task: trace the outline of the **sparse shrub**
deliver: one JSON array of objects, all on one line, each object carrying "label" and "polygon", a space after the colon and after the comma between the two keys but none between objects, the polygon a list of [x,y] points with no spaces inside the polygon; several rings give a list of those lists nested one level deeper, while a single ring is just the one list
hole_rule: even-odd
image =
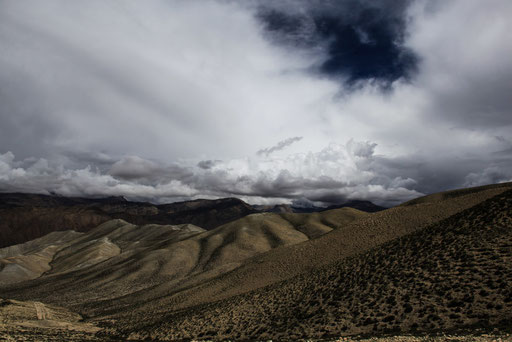
[{"label": "sparse shrub", "polygon": [[452,301],[448,302],[447,306],[450,308],[456,307],[460,307],[464,306],[464,303],[462,301],[458,300],[450,300]]},{"label": "sparse shrub", "polygon": [[381,320],[384,322],[391,322],[395,320],[395,316],[393,315],[389,315],[385,317]]},{"label": "sparse shrub", "polygon": [[483,297],[487,297],[489,295],[489,291],[488,293],[485,289],[483,289],[479,291],[479,295]]},{"label": "sparse shrub", "polygon": [[390,305],[396,305],[396,301],[394,296],[388,296],[387,300],[386,298],[386,303]]}]

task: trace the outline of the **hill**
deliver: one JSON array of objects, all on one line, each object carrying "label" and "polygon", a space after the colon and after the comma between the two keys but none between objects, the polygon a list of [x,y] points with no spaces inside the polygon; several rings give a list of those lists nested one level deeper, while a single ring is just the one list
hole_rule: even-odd
[{"label": "hill", "polygon": [[166,315],[148,325],[139,324],[134,330],[142,336],[164,339],[197,338],[272,339],[323,338],[347,335],[447,331],[480,328],[512,328],[512,205],[512,189],[416,232],[398,238],[365,252],[307,272],[283,282],[223,301],[207,305],[201,305]]},{"label": "hill", "polygon": [[[502,327],[508,324],[511,314],[509,302],[511,283],[509,266],[511,259],[511,183],[432,195],[389,209],[370,214],[349,208],[345,208],[307,214],[287,213],[261,213],[249,215],[208,231],[189,225],[182,226],[134,225],[121,220],[109,221],[86,233],[70,233],[0,250],[1,262],[27,266],[15,258],[36,257],[48,264],[37,278],[0,286],[2,297],[25,301],[35,301],[66,308],[83,316],[87,321],[103,328],[98,334],[105,338],[164,339],[269,339],[323,338],[359,334],[416,333],[465,329]],[[49,241],[59,239],[63,241],[47,252]],[[469,292],[473,301],[465,297]]]},{"label": "hill", "polygon": [[[112,219],[122,219],[135,225],[156,224],[164,225],[191,224],[210,230],[224,224],[254,213],[265,212],[288,213],[325,211],[327,209],[318,207],[306,209],[297,208],[286,205],[264,206],[252,206],[236,198],[228,198],[212,200],[202,199],[158,205],[145,202],[131,202],[122,197],[92,198],[65,197],[53,195],[25,194],[20,193],[0,193],[0,248],[22,243],[41,237],[53,231],[73,230],[79,232],[86,232],[95,227]],[[350,207],[367,212],[373,212],[379,207],[370,202],[362,201],[353,201],[337,207]]]},{"label": "hill", "polygon": [[[283,246],[246,260],[242,265],[234,270],[196,286],[180,288],[171,288],[163,285],[158,289],[167,294],[163,297],[159,295],[155,301],[148,296],[142,306],[136,308],[130,315],[144,315],[145,310],[160,310],[164,312],[170,307],[177,310],[222,300],[272,284],[363,252],[400,237],[420,230],[501,193],[512,187],[509,183],[493,188],[482,187],[462,196],[452,197],[432,203],[424,203],[408,206],[400,206],[365,216],[319,237],[295,245]],[[131,297],[120,300],[126,305],[130,305]],[[114,301],[108,305],[118,305],[119,301]]]},{"label": "hill", "polygon": [[144,202],[131,202],[121,197],[114,197],[94,199],[15,193],[0,193],[0,248],[29,241],[43,236],[53,231],[74,230],[78,232],[85,232],[111,219],[121,219],[137,225],[152,224],[172,225],[190,223],[206,229],[212,229],[226,223],[256,212],[250,205],[238,199],[232,198],[213,200],[197,200],[158,205]]},{"label": "hill", "polygon": [[[23,244],[0,249],[0,265],[5,265],[0,270],[0,284],[18,283],[23,280],[38,279],[31,283],[14,285],[14,291],[27,290],[28,297],[47,302],[64,302],[64,305],[89,303],[93,300],[104,300],[134,294],[129,299],[130,305],[147,301],[148,297],[157,298],[162,294],[205,281],[235,269],[243,264],[245,260],[278,247],[300,243],[368,215],[355,209],[345,208],[339,210],[308,214],[277,214],[265,213],[253,214],[209,231],[191,225],[171,226],[148,225],[136,226],[121,220],[111,220],[86,233],[54,232],[42,238]],[[61,235],[75,237],[56,240]],[[13,277],[13,268],[19,273]],[[142,289],[152,289],[146,294]],[[64,289],[56,293],[55,288]]]}]

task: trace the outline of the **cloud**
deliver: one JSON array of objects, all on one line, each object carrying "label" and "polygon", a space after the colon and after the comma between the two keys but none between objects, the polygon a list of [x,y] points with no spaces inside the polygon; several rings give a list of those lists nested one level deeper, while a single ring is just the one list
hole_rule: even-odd
[{"label": "cloud", "polygon": [[[509,0],[395,1],[247,1],[142,2],[133,0],[72,2],[60,0],[3,2],[0,14],[0,44],[5,52],[0,55],[0,191],[50,192],[87,196],[124,195],[133,199],[164,201],[199,197],[238,196],[257,203],[303,200],[327,204],[351,198],[368,199],[390,205],[418,195],[458,187],[510,179],[512,166],[511,59],[512,4]],[[352,51],[341,43],[344,36],[357,48]],[[294,137],[263,149],[281,137]],[[385,67],[374,59],[381,56],[381,50]],[[265,13],[274,13],[274,19],[265,17]]]},{"label": "cloud", "polygon": [[174,165],[164,165],[135,156],[127,156],[113,163],[108,173],[93,169],[89,166],[81,169],[65,169],[57,165],[53,165],[44,159],[36,160],[25,168],[20,167],[11,151],[0,156],[0,188],[6,191],[39,192],[79,196],[120,195],[139,200],[164,201],[202,197],[210,198],[214,197],[237,196],[245,199],[252,203],[290,203],[297,200],[310,201],[319,205],[328,205],[342,202],[348,199],[368,199],[389,205],[397,203],[422,195],[413,189],[415,182],[397,177],[382,178],[376,183],[374,144],[367,142],[358,142],[351,140],[344,145],[332,144],[320,151],[292,155],[276,158],[255,159],[247,158],[224,161],[216,161],[215,167],[205,168],[200,166]]},{"label": "cloud", "polygon": [[468,174],[465,178],[465,183],[464,185],[469,187],[495,183],[512,182],[512,172],[510,169],[504,170],[497,166],[491,166],[486,168],[480,172],[476,172]]},{"label": "cloud", "polygon": [[221,160],[203,160],[199,162],[198,161],[197,165],[199,168],[204,169],[210,169],[222,162]]},{"label": "cloud", "polygon": [[267,156],[275,152],[280,151],[296,142],[297,142],[303,139],[303,137],[291,137],[277,143],[277,144],[271,147],[258,150],[256,155],[263,155]]},{"label": "cloud", "polygon": [[[4,152],[8,150],[23,158],[33,156],[49,158],[50,154],[68,152],[70,146],[79,151],[102,151],[110,155],[137,155],[168,162],[181,158],[197,157],[200,152],[209,160],[240,155],[240,151],[254,151],[276,136],[294,136],[304,130],[302,125],[311,109],[320,106],[338,91],[336,83],[316,78],[304,72],[314,61],[300,53],[283,49],[267,41],[263,35],[261,25],[250,8],[227,1],[172,2],[160,0],[150,2],[128,1],[88,1],[83,3],[51,0],[43,5],[37,1],[3,3],[0,13],[0,43],[9,53],[0,55],[0,134],[0,144]],[[318,127],[318,123],[310,123],[310,127]]]},{"label": "cloud", "polygon": [[[67,196],[83,196],[90,197],[113,196],[126,196],[132,199],[150,199],[161,198],[164,202],[177,198],[185,198],[196,195],[197,191],[179,181],[168,178],[166,182],[157,186],[139,183],[128,180],[118,179],[111,175],[99,171],[88,166],[81,169],[66,169],[59,165],[54,165],[46,159],[39,159],[24,167],[19,166],[23,163],[16,160],[13,153],[9,152],[0,155],[0,188],[5,192],[21,192],[50,194],[55,193]],[[148,176],[147,172],[144,176]]]},{"label": "cloud", "polygon": [[118,178],[130,180],[131,179],[145,178],[146,177],[151,176],[156,173],[160,173],[162,170],[156,163],[143,159],[137,156],[128,156],[114,163],[110,169],[110,175]]},{"label": "cloud", "polygon": [[334,2],[326,1],[289,1],[279,2],[263,0],[259,2],[259,16],[271,38],[278,43],[305,49],[325,52],[324,58],[314,67],[315,71],[329,77],[342,78],[351,85],[357,84],[362,80],[377,80],[380,84],[388,86],[392,82],[401,78],[409,78],[416,70],[418,58],[414,51],[405,45],[407,12],[411,0],[353,1]]},{"label": "cloud", "polygon": [[509,128],[512,124],[511,115],[512,99],[509,95],[512,85],[510,81],[512,74],[512,61],[508,57],[512,52],[512,42],[504,35],[512,29],[512,23],[507,18],[512,12],[512,3],[506,1],[494,0],[484,4],[478,0],[439,2],[433,10],[428,1],[419,1],[409,10],[413,19],[408,29],[410,33],[407,44],[422,57],[421,74],[415,85],[423,90],[431,99],[428,106],[424,109],[430,120],[440,121],[449,126],[483,131],[495,129],[504,126]]}]

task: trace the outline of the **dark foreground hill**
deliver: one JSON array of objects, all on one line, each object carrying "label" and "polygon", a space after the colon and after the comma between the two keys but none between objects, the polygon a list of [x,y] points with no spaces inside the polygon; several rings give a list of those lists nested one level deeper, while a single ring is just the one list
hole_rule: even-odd
[{"label": "dark foreground hill", "polygon": [[419,231],[402,237],[361,254],[303,274],[281,283],[213,304],[198,306],[162,317],[158,324],[140,325],[138,329],[146,331],[144,336],[175,339],[188,338],[243,339],[324,338],[344,335],[448,331],[477,328],[512,328],[512,191],[508,191]]}]

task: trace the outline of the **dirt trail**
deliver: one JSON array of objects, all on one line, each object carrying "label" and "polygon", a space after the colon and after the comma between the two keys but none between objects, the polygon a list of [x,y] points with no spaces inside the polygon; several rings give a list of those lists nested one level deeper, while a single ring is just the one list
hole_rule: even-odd
[{"label": "dirt trail", "polygon": [[44,304],[39,302],[34,302],[34,306],[36,310],[36,313],[38,320],[45,320],[50,319],[50,315],[51,316],[48,310]]}]

